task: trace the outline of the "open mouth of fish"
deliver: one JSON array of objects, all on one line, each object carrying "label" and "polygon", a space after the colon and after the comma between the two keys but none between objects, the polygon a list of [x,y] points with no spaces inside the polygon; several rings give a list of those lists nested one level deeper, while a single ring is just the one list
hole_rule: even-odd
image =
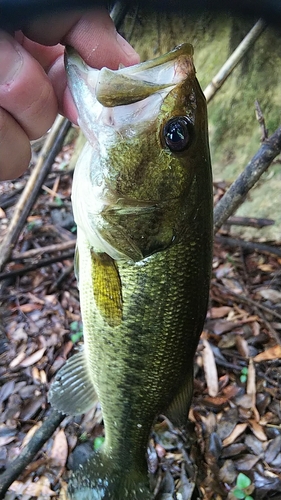
[{"label": "open mouth of fish", "polygon": [[[172,51],[154,60],[138,64],[131,67],[124,67],[117,70],[111,70],[105,67],[100,70],[89,67],[72,47],[68,47],[66,53],[66,67],[72,94],[79,112],[79,123],[89,142],[93,145],[99,127],[103,126],[111,128],[118,132],[124,131],[124,127],[129,123],[133,125],[145,123],[148,119],[153,120],[158,113],[164,98],[173,87],[185,79],[187,75],[195,71],[191,65],[191,57],[193,53],[193,47],[186,43],[176,48]],[[111,130],[106,130],[109,135]]]}]

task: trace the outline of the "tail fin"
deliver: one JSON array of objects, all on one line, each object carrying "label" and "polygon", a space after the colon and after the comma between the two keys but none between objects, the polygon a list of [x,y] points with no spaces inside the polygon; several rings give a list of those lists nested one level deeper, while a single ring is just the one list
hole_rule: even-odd
[{"label": "tail fin", "polygon": [[138,470],[126,470],[126,465],[123,467],[118,467],[113,460],[103,456],[101,452],[98,452],[87,461],[85,465],[81,466],[75,471],[71,477],[68,488],[68,498],[71,500],[153,500],[153,495],[150,490],[149,483],[148,473],[143,473]]}]

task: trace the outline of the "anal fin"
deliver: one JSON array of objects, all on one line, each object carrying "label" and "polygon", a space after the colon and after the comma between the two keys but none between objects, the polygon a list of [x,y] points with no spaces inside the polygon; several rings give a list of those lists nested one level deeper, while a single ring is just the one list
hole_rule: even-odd
[{"label": "anal fin", "polygon": [[56,410],[73,416],[85,413],[95,405],[98,399],[94,386],[89,376],[84,353],[84,348],[81,351],[71,357],[57,373],[51,385],[48,397],[50,403]]}]

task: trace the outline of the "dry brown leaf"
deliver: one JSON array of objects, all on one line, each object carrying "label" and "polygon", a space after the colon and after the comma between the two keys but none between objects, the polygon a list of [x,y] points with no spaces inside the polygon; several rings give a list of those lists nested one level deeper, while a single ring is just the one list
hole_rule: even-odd
[{"label": "dry brown leaf", "polygon": [[274,289],[272,289],[266,288],[268,289],[263,289],[258,291],[258,294],[262,296],[265,299],[277,304],[280,303],[281,299],[281,292]]},{"label": "dry brown leaf", "polygon": [[37,482],[32,482],[28,478],[26,482],[16,481],[13,482],[9,489],[17,493],[17,495],[28,495],[38,497],[46,496],[47,497],[56,495],[55,491],[52,491],[50,487],[50,483],[47,477],[41,476]]},{"label": "dry brown leaf", "polygon": [[67,490],[67,486],[68,487],[66,482],[65,481],[61,481],[61,487],[59,496],[59,500],[68,500]]},{"label": "dry brown leaf", "polygon": [[213,307],[210,309],[209,316],[212,319],[217,319],[225,317],[228,315],[232,308],[228,306],[223,306],[219,307]]},{"label": "dry brown leaf", "polygon": [[228,400],[229,400],[236,396],[239,391],[239,387],[236,385],[228,385],[222,389],[223,394],[225,395]]},{"label": "dry brown leaf", "polygon": [[203,363],[206,381],[208,390],[208,394],[212,397],[216,397],[218,393],[219,389],[217,369],[213,352],[209,343],[206,339],[202,340],[204,347],[202,353]]},{"label": "dry brown leaf", "polygon": [[256,395],[256,374],[254,364],[252,358],[251,360],[250,358],[248,367],[247,384],[247,391],[246,391],[248,395]]},{"label": "dry brown leaf", "polygon": [[38,304],[31,303],[27,303],[19,306],[19,310],[24,313],[28,313],[33,311],[36,310],[41,310],[42,308],[42,306]]},{"label": "dry brown leaf", "polygon": [[25,436],[22,442],[21,448],[23,448],[28,444],[30,440],[38,429],[41,427],[42,423],[43,422],[41,422],[36,424],[32,427],[31,427]]},{"label": "dry brown leaf", "polygon": [[0,207],[0,219],[2,219],[6,218],[6,214],[4,210]]},{"label": "dry brown leaf", "polygon": [[235,341],[237,348],[237,349],[241,356],[245,357],[243,358],[248,358],[249,356],[249,349],[247,341],[242,337],[240,335],[236,335],[235,337]]},{"label": "dry brown leaf", "polygon": [[26,480],[26,482],[19,481],[17,480],[12,483],[8,489],[14,492],[18,494],[16,495],[21,495],[27,487],[32,481],[30,478]]},{"label": "dry brown leaf", "polygon": [[25,357],[25,353],[26,352],[22,351],[10,362],[9,366],[10,368],[14,368],[19,365],[20,365],[23,360]]},{"label": "dry brown leaf", "polygon": [[64,430],[62,428],[56,435],[54,439],[53,445],[51,450],[50,457],[52,460],[55,466],[64,467],[66,463],[68,455],[68,445]]},{"label": "dry brown leaf", "polygon": [[28,494],[32,496],[38,497],[47,496],[55,496],[56,494],[55,492],[51,490],[50,485],[50,483],[47,477],[43,476],[42,475],[36,483],[34,482],[30,483],[24,491],[24,494]]},{"label": "dry brown leaf", "polygon": [[267,441],[267,437],[262,426],[257,422],[253,419],[251,419],[250,418],[249,423],[254,434],[260,441]]},{"label": "dry brown leaf", "polygon": [[20,366],[24,367],[28,367],[34,364],[40,360],[43,356],[46,349],[47,348],[43,347],[35,352],[31,355],[24,359],[20,364]]},{"label": "dry brown leaf", "polygon": [[253,358],[253,361],[258,362],[266,361],[267,360],[280,359],[281,357],[281,347],[278,343],[277,345],[271,347],[267,349],[263,352],[259,354]]},{"label": "dry brown leaf", "polygon": [[254,321],[251,326],[252,326],[253,335],[256,336],[258,336],[260,333],[260,323],[259,325],[258,321]]},{"label": "dry brown leaf", "polygon": [[246,429],[248,425],[248,423],[239,423],[241,424],[237,424],[234,429],[231,433],[227,438],[223,440],[223,443],[222,443],[224,447],[228,446],[234,442],[236,438],[240,436]]}]

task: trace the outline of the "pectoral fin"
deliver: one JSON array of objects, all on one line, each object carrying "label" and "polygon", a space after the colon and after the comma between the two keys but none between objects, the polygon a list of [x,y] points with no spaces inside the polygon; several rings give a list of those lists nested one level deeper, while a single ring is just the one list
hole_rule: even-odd
[{"label": "pectoral fin", "polygon": [[115,261],[105,253],[97,254],[93,251],[91,252],[92,260],[92,272],[94,296],[96,304],[101,315],[108,325],[114,327],[118,326],[121,322],[122,318],[122,294],[121,281]]},{"label": "pectoral fin", "polygon": [[51,385],[48,398],[52,406],[59,411],[73,416],[85,413],[95,405],[98,399],[97,395],[89,375],[83,349],[80,352],[71,357],[57,373],[54,380]]}]

